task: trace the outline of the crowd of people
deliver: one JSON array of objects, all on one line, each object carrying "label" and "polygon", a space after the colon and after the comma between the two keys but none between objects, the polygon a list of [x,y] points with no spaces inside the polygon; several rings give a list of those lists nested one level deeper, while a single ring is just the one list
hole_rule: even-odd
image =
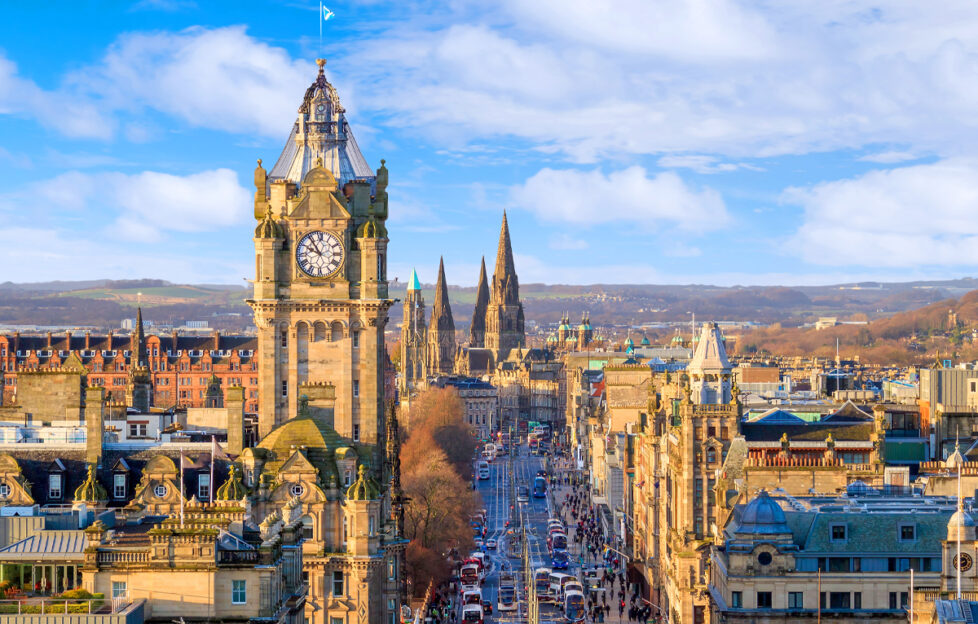
[{"label": "crowd of people", "polygon": [[610,538],[595,513],[588,485],[577,482],[570,465],[557,462],[556,469],[559,477],[553,481],[558,482],[554,490],[558,516],[571,531],[570,536],[578,551],[578,560],[582,567],[587,565],[598,566],[600,570],[598,578],[600,589],[589,591],[587,606],[590,622],[601,623],[611,617],[613,605],[617,607],[619,622],[624,622],[627,614],[628,622],[654,622],[658,619],[652,606],[642,599],[637,588],[629,590],[618,553],[610,544]]}]

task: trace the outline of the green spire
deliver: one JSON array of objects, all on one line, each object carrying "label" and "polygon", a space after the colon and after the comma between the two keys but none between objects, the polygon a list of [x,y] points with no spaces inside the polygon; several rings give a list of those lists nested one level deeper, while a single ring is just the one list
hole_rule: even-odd
[{"label": "green spire", "polygon": [[421,286],[415,269],[412,269],[411,277],[410,277],[407,290],[410,291],[421,291]]},{"label": "green spire", "polygon": [[99,482],[96,477],[96,468],[94,464],[89,464],[86,480],[74,491],[74,500],[77,502],[97,503],[108,499],[107,491]]},{"label": "green spire", "polygon": [[237,471],[236,465],[232,464],[230,467],[229,476],[222,486],[216,491],[216,500],[233,501],[238,501],[245,497],[246,493],[246,489]]}]

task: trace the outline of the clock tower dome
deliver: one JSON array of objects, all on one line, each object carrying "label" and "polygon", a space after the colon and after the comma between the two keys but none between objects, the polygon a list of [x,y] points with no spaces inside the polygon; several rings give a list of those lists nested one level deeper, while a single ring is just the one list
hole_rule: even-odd
[{"label": "clock tower dome", "polygon": [[[319,74],[305,94],[287,144],[271,172],[265,172],[259,159],[255,174],[255,245],[256,261],[253,299],[249,300],[258,329],[259,401],[259,434],[263,439],[273,428],[297,416],[303,394],[310,410],[326,415],[330,427],[352,444],[372,446],[377,454],[384,450],[384,332],[389,307],[387,274],[387,170],[383,162],[375,172],[368,167],[354,139],[335,90],[324,76],[325,61],[319,60]],[[371,464],[379,468],[382,458],[379,454]]]}]

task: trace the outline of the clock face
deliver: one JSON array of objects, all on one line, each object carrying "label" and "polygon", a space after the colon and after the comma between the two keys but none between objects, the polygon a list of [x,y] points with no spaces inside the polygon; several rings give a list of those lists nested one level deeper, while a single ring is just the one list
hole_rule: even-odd
[{"label": "clock face", "polygon": [[958,555],[954,556],[952,562],[952,566],[959,567],[961,571],[969,571],[973,564],[972,558],[969,554],[963,553],[960,556],[960,561]]},{"label": "clock face", "polygon": [[325,109],[325,105],[323,104],[319,104],[317,107],[318,112],[323,112]]},{"label": "clock face", "polygon": [[319,231],[313,231],[306,234],[300,239],[296,249],[296,258],[297,264],[301,271],[307,275],[318,278],[329,277],[338,271],[343,261],[344,251],[343,245],[337,237],[331,233]]}]

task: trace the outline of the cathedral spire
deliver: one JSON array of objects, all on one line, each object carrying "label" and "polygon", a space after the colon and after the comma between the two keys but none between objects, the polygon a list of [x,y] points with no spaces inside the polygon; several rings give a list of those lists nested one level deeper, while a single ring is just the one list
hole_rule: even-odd
[{"label": "cathedral spire", "polygon": [[144,328],[141,310],[141,307],[137,307],[137,314],[135,324],[131,338],[130,351],[130,369],[140,366],[145,367],[147,363]]},{"label": "cathedral spire", "polygon": [[434,327],[436,323],[439,329],[446,329],[450,327],[454,332],[454,324],[449,299],[445,274],[443,258],[441,258],[439,268],[432,310],[432,319],[431,326]]},{"label": "cathedral spire", "polygon": [[454,368],[454,359],[456,350],[455,335],[455,328],[449,298],[444,268],[443,257],[440,263],[431,318],[428,330],[428,348],[427,363],[429,376],[452,373]]},{"label": "cathedral spire", "polygon": [[472,320],[470,327],[470,347],[477,348],[485,347],[486,314],[489,301],[489,292],[484,255],[482,258],[475,303]]},{"label": "cathedral spire", "polygon": [[495,269],[493,279],[493,290],[492,294],[494,302],[500,304],[515,304],[519,302],[518,282],[515,267],[506,212],[504,210],[499,241]]}]

